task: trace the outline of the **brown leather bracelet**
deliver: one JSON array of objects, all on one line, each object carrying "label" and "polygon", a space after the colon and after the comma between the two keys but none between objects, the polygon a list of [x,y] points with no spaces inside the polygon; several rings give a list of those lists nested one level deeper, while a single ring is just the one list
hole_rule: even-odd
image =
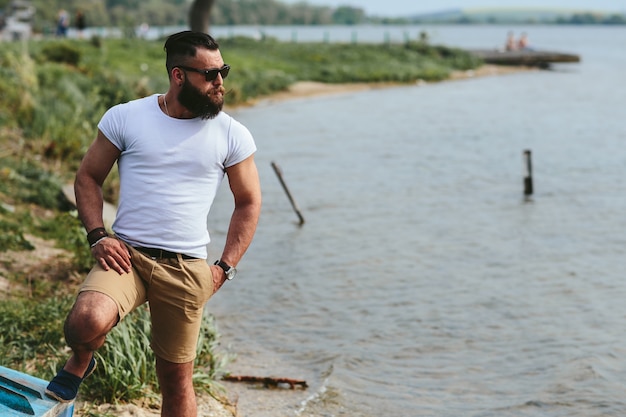
[{"label": "brown leather bracelet", "polygon": [[108,237],[109,235],[105,228],[101,227],[100,228],[96,228],[87,233],[87,239],[90,246],[92,246],[103,237]]}]

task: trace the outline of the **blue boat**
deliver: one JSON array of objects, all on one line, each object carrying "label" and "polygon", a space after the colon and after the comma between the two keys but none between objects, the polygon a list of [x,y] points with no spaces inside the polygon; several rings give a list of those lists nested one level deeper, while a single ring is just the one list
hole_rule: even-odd
[{"label": "blue boat", "polygon": [[5,417],[23,417],[27,416],[44,417],[72,417],[74,409],[74,404],[60,403],[45,396],[44,393],[48,382],[38,378],[7,368],[0,366],[0,416]]}]

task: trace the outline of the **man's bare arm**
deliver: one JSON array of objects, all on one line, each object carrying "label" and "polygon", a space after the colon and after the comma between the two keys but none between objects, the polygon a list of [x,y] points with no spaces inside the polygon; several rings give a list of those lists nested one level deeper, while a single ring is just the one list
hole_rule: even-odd
[{"label": "man's bare arm", "polygon": [[113,165],[121,153],[104,135],[101,131],[98,131],[98,135],[86,153],[77,172],[74,185],[75,192],[78,211],[80,218],[87,231],[93,230],[95,228],[104,226],[102,215],[103,204],[102,189],[102,184],[110,172]]},{"label": "man's bare arm", "polygon": [[[229,183],[235,202],[235,207],[230,221],[225,244],[221,260],[232,266],[237,265],[250,245],[256,230],[261,208],[261,194],[260,183],[257,169],[253,155],[245,160],[227,169]],[[213,275],[219,277],[215,291],[223,284],[225,278],[224,271],[219,267],[213,266]]]},{"label": "man's bare arm", "polygon": [[[85,155],[77,172],[74,185],[78,212],[80,218],[85,228],[88,232],[94,229],[104,227],[102,213],[103,207],[102,184],[110,172],[113,165],[120,155],[120,151],[98,130],[97,136]],[[105,239],[92,248],[92,253],[101,266],[106,270],[113,268],[119,273],[129,272],[131,268],[130,255],[122,243],[115,239]]]}]

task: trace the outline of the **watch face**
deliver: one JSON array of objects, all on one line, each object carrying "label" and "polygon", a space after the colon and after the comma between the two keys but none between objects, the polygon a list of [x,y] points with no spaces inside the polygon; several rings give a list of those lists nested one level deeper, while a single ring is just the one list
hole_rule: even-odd
[{"label": "watch face", "polygon": [[232,267],[225,271],[227,279],[230,280],[232,280],[235,276],[237,272],[235,268]]},{"label": "watch face", "polygon": [[223,262],[219,260],[218,260],[213,264],[219,266],[224,270],[226,277],[228,280],[232,280],[235,276],[237,272],[237,271],[234,267],[230,266]]}]

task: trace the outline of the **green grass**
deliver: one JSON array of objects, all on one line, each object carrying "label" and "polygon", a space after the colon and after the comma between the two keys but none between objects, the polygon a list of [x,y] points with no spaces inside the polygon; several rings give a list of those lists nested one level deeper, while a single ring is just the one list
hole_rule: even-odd
[{"label": "green grass", "polygon": [[[76,165],[95,136],[97,123],[106,109],[118,103],[167,90],[168,82],[164,61],[163,41],[150,41],[139,39],[96,39],[90,40],[59,40],[32,41],[27,44],[5,43],[0,53],[0,74],[4,79],[0,91],[0,126],[20,129],[26,139],[36,142],[35,149],[47,157],[65,161],[70,168]],[[412,83],[418,80],[435,81],[446,79],[452,70],[477,68],[481,63],[465,51],[415,42],[396,44],[353,44],[280,42],[271,38],[258,41],[248,38],[237,37],[220,40],[223,57],[233,68],[226,82],[228,104],[234,105],[281,90],[298,81],[316,81],[330,83],[382,82]]]},{"label": "green grass", "polygon": [[63,347],[63,322],[71,304],[72,297],[66,296],[38,300],[32,299],[3,301],[0,305],[0,326],[3,330],[0,336],[0,365],[41,377],[49,377],[48,365],[58,363]]}]

